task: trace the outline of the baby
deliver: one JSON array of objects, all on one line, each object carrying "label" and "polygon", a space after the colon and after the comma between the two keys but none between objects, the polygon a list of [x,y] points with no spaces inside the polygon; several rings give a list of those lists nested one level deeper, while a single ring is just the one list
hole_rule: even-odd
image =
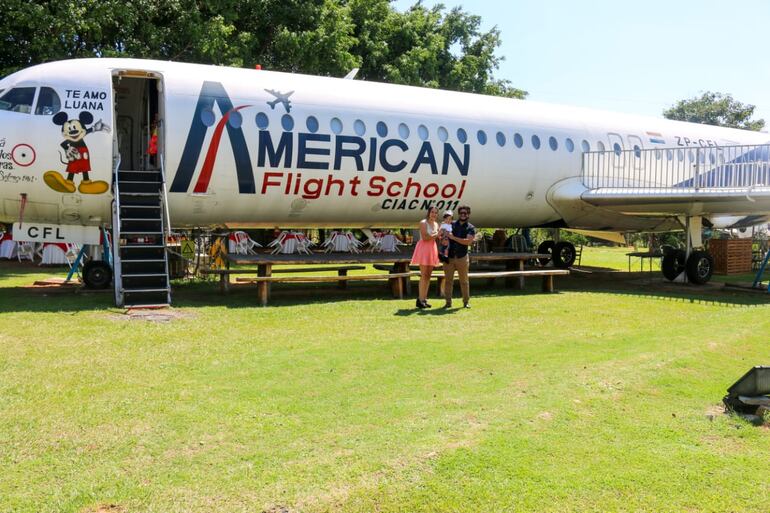
[{"label": "baby", "polygon": [[449,239],[447,235],[452,233],[452,229],[453,211],[445,211],[443,215],[442,222],[440,226],[439,235],[440,238],[439,243],[439,260],[443,262],[447,262],[449,253]]}]

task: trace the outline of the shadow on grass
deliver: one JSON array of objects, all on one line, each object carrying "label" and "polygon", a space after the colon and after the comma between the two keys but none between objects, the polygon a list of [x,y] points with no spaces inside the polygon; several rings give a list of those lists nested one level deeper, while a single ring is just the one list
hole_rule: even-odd
[{"label": "shadow on grass", "polygon": [[455,306],[447,309],[443,304],[443,300],[441,300],[441,306],[424,309],[419,309],[415,307],[409,308],[404,308],[397,310],[393,315],[405,317],[416,315],[419,316],[423,315],[430,316],[440,316],[453,314],[462,309]]},{"label": "shadow on grass", "polygon": [[[770,303],[770,295],[751,291],[724,288],[714,283],[704,286],[673,284],[648,275],[639,278],[639,273],[613,273],[605,276],[600,274],[576,275],[555,280],[557,291],[568,293],[595,293],[656,299],[697,304],[737,307],[765,306]],[[2,281],[29,277],[29,285],[42,274],[39,268],[0,265],[0,312],[77,312],[115,309],[112,291],[86,291],[81,289],[54,287],[4,286]],[[412,285],[412,294],[402,300],[392,298],[389,287],[383,283],[350,283],[345,290],[326,284],[273,283],[269,306],[274,308],[355,301],[387,301],[397,308],[395,316],[425,315],[446,315],[454,313],[459,308],[443,309],[443,299],[437,297],[435,286],[431,288],[430,300],[438,305],[431,309],[419,310],[413,306],[417,285],[416,280]],[[208,281],[174,283],[172,290],[173,306],[185,308],[222,307],[229,308],[258,308],[256,285],[252,284],[233,284],[229,295],[221,295],[217,282]],[[490,287],[485,280],[473,281],[471,289],[473,298],[487,298],[516,296],[549,295],[540,291],[540,279],[528,280],[525,290],[516,290],[504,287],[501,280]]]}]

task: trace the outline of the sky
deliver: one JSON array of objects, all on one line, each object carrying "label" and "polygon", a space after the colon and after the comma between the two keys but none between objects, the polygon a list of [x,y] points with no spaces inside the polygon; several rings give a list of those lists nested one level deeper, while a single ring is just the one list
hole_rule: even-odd
[{"label": "sky", "polygon": [[[705,91],[729,93],[738,101],[756,106],[754,118],[763,118],[770,125],[770,0],[647,0],[643,2],[624,2],[616,0],[446,0],[442,2],[423,0],[425,6],[443,3],[448,9],[457,6],[481,17],[483,31],[497,26],[501,33],[502,44],[497,54],[505,58],[495,74],[496,78],[510,80],[514,86],[528,91],[531,100],[660,117],[664,110],[680,100],[698,96]],[[414,4],[414,0],[394,0],[395,7],[402,11]]]}]

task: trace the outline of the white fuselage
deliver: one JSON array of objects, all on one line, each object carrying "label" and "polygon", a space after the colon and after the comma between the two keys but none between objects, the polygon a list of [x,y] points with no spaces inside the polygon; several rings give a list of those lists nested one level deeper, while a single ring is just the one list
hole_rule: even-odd
[{"label": "white fuselage", "polygon": [[[123,74],[127,78],[149,73],[158,81],[158,159],[164,166],[171,226],[236,225],[298,227],[330,226],[387,227],[415,225],[429,205],[452,209],[463,203],[472,206],[474,224],[493,227],[557,225],[563,217],[548,200],[548,191],[559,182],[580,175],[583,151],[610,149],[617,143],[622,149],[767,143],[767,134],[471,94],[333,78],[167,62],[121,59],[85,59],[44,64],[15,73],[0,82],[0,98],[13,88],[35,88],[32,104],[0,112],[0,221],[18,221],[24,194],[24,220],[41,222],[90,225],[109,224],[113,192],[94,193],[95,186],[72,192],[54,190],[42,176],[52,170],[64,176],[74,170],[72,181],[77,188],[82,175],[69,159],[64,128],[52,121],[56,105],[44,106],[53,89],[68,120],[76,120],[82,111],[92,114],[92,123],[82,123],[87,135],[78,134],[81,157],[86,144],[90,180],[111,182],[123,137],[132,137],[115,109]],[[591,223],[598,229],[641,229],[638,217],[624,224],[624,216],[613,215],[604,220],[598,207]],[[149,122],[133,127],[149,135]],[[97,121],[108,127],[98,131]]]}]

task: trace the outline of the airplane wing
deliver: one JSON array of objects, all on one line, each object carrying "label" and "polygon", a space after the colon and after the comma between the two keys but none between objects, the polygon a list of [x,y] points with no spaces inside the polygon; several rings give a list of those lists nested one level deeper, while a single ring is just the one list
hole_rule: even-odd
[{"label": "airplane wing", "polygon": [[707,188],[703,189],[685,188],[636,189],[616,188],[587,189],[580,196],[581,200],[595,206],[626,213],[685,215],[718,214],[746,215],[770,212],[770,187],[762,186],[760,187],[732,188]]}]

